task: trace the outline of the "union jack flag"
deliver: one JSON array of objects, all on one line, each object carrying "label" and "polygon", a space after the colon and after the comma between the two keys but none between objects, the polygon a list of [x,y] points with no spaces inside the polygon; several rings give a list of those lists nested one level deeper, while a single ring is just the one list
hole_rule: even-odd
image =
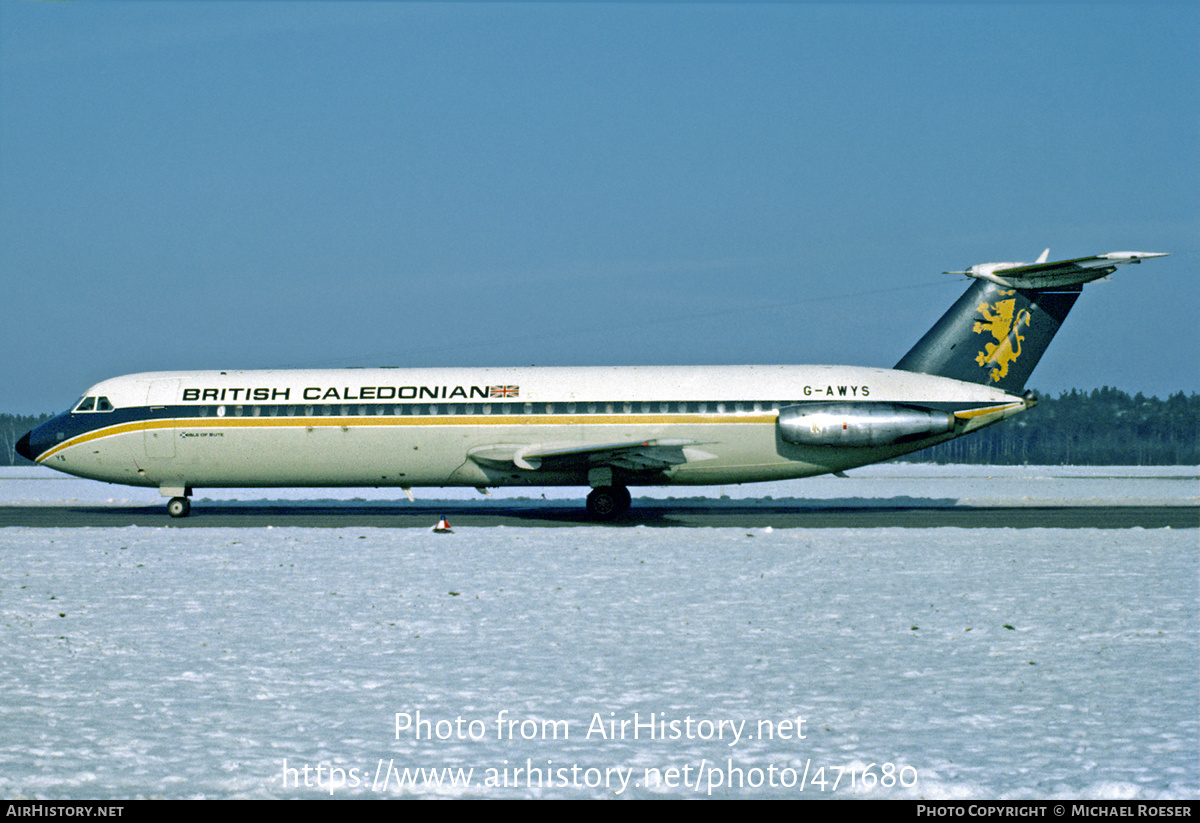
[{"label": "union jack flag", "polygon": [[519,396],[519,387],[514,385],[507,385],[505,386],[491,386],[489,389],[489,396],[493,398],[514,397]]}]

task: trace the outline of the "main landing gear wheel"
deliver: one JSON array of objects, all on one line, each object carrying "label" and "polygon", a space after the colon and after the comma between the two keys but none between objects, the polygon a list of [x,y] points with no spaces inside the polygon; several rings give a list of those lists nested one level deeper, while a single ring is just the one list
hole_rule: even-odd
[{"label": "main landing gear wheel", "polygon": [[174,518],[178,518],[187,517],[190,512],[190,500],[185,497],[174,497],[167,503],[167,511],[170,516]]},{"label": "main landing gear wheel", "polygon": [[623,486],[606,486],[594,488],[587,497],[587,511],[590,516],[599,520],[610,520],[623,514],[630,508],[631,496],[627,488]]}]

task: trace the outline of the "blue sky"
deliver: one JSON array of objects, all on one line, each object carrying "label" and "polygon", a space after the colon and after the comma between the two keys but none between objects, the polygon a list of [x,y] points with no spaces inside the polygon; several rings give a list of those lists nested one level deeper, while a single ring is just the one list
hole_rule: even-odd
[{"label": "blue sky", "polygon": [[995,260],[1032,260],[1049,245],[1052,259],[1127,249],[1173,253],[1089,287],[1029,383],[1044,392],[1109,385],[1159,396],[1200,388],[1200,8],[1194,3],[954,4],[512,4],[98,2],[0,4],[0,272],[6,309],[0,331],[0,412],[59,411],[100,378],[144,370],[362,366],[834,363],[891,367],[961,292],[966,282],[940,272]]}]

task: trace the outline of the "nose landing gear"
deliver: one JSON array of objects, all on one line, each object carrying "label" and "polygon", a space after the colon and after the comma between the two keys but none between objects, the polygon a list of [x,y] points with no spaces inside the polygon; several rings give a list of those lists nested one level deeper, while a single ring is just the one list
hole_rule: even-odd
[{"label": "nose landing gear", "polygon": [[158,490],[162,496],[170,498],[167,507],[167,513],[173,518],[180,518],[187,517],[190,512],[190,502],[189,498],[192,493],[192,487],[185,485],[161,485]]}]

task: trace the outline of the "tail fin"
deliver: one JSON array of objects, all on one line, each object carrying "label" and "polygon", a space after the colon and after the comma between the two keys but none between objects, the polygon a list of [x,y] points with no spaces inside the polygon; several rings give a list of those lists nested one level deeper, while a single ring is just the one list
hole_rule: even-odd
[{"label": "tail fin", "polygon": [[978,265],[960,273],[976,279],[966,292],[894,367],[895,369],[943,376],[963,381],[995,386],[1009,393],[1019,393],[1080,294],[1083,284],[1111,273],[1119,266],[1163,255],[1158,253],[1120,252],[1046,263],[1047,249],[1035,264],[1007,263]]},{"label": "tail fin", "polygon": [[1028,378],[1081,292],[1083,286],[1048,291],[1011,289],[983,280],[977,280],[904,357],[893,367],[899,370],[938,375],[969,382],[995,386],[1016,395],[1022,391]]}]

